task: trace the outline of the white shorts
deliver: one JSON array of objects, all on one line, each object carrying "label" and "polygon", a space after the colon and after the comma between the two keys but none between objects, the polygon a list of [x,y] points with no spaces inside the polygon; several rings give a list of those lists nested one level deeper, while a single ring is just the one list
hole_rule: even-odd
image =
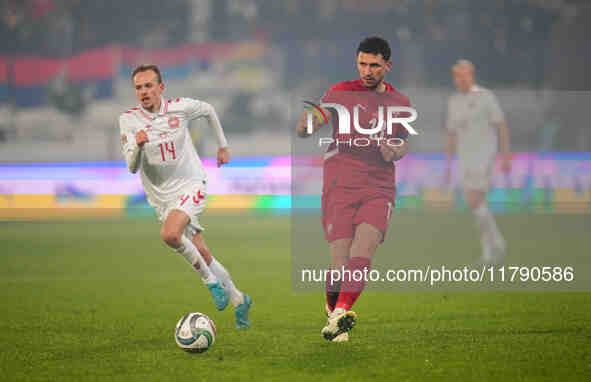
[{"label": "white shorts", "polygon": [[468,166],[464,166],[460,165],[460,179],[463,190],[477,190],[487,192],[490,186],[490,180],[491,180],[494,161],[484,161],[477,165],[472,163]]},{"label": "white shorts", "polygon": [[155,204],[154,208],[158,216],[160,222],[163,223],[166,219],[172,210],[180,210],[184,212],[189,216],[190,220],[189,224],[185,227],[184,235],[192,240],[196,233],[204,231],[204,229],[199,222],[199,216],[205,209],[207,195],[205,186],[201,185],[186,189],[178,195],[169,203],[161,205]]}]

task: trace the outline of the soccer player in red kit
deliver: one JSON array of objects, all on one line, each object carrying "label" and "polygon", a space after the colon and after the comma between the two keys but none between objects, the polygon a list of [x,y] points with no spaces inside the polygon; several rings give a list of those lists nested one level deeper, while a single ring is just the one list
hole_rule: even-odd
[{"label": "soccer player in red kit", "polygon": [[[369,37],[362,41],[357,50],[357,67],[360,79],[338,83],[330,88],[322,98],[322,103],[338,104],[347,108],[351,117],[350,134],[340,134],[338,116],[332,109],[319,107],[324,120],[314,119],[313,130],[319,130],[329,119],[333,121],[332,141],[324,156],[322,202],[322,222],[325,236],[330,245],[333,270],[343,270],[339,281],[326,280],[326,307],[329,323],[321,330],[325,339],[335,342],[348,341],[348,331],[355,325],[357,315],[351,308],[365,287],[365,280],[351,277],[354,271],[368,272],[377,247],[384,239],[388,228],[395,196],[395,162],[408,153],[407,130],[399,124],[394,124],[390,134],[386,133],[386,115],[379,116],[379,111],[385,114],[387,106],[401,106],[410,107],[409,99],[383,80],[384,76],[392,68],[391,52],[388,42],[378,37]],[[297,125],[298,137],[309,137],[306,112]],[[382,125],[382,130],[378,134],[364,135],[355,130],[356,116],[360,127],[367,129]]]}]

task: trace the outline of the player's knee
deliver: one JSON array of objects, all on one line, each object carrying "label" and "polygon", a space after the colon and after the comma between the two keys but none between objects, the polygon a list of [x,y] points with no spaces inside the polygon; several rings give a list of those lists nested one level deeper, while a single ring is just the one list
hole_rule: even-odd
[{"label": "player's knee", "polygon": [[474,210],[478,208],[482,204],[482,200],[478,200],[480,199],[474,197],[470,198],[467,198],[467,203],[471,210]]},{"label": "player's knee", "polygon": [[466,203],[472,210],[476,208],[477,206],[476,199],[469,193],[465,193],[466,197],[465,198]]},{"label": "player's knee", "polygon": [[465,196],[466,202],[471,209],[473,210],[479,207],[480,207],[480,205],[486,201],[486,192],[478,190],[468,190],[464,192]]},{"label": "player's knee", "polygon": [[203,243],[198,243],[200,244],[196,246],[198,250],[202,257],[208,265],[210,264],[212,260],[212,256],[210,251],[208,247]]},{"label": "player's knee", "polygon": [[182,244],[181,239],[181,235],[180,233],[169,230],[163,228],[161,231],[161,236],[163,241],[169,246],[173,248],[179,248]]},{"label": "player's knee", "polygon": [[379,242],[380,242],[378,238],[364,238],[359,240],[358,245],[358,249],[361,254],[368,255],[373,255],[377,249]]},{"label": "player's knee", "polygon": [[355,239],[353,244],[354,250],[359,255],[371,257],[375,252],[382,239],[382,233],[375,228],[365,224],[359,226],[356,232]]}]

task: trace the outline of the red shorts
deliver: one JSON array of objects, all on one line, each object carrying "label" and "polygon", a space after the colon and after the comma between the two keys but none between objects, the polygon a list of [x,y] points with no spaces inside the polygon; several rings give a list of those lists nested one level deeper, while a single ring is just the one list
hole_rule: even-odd
[{"label": "red shorts", "polygon": [[394,191],[387,192],[379,191],[365,187],[359,188],[332,187],[328,190],[323,192],[322,199],[322,222],[326,239],[329,243],[338,239],[349,238],[353,238],[356,227],[362,223],[367,223],[378,229],[382,234],[382,241],[384,240],[388,229],[392,211],[394,204]]}]

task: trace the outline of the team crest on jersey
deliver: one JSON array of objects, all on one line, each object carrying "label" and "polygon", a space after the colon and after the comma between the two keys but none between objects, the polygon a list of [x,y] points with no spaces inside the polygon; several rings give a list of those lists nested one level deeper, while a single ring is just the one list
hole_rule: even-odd
[{"label": "team crest on jersey", "polygon": [[168,119],[168,121],[169,127],[173,129],[178,128],[180,124],[180,121],[178,117],[175,116]]}]

